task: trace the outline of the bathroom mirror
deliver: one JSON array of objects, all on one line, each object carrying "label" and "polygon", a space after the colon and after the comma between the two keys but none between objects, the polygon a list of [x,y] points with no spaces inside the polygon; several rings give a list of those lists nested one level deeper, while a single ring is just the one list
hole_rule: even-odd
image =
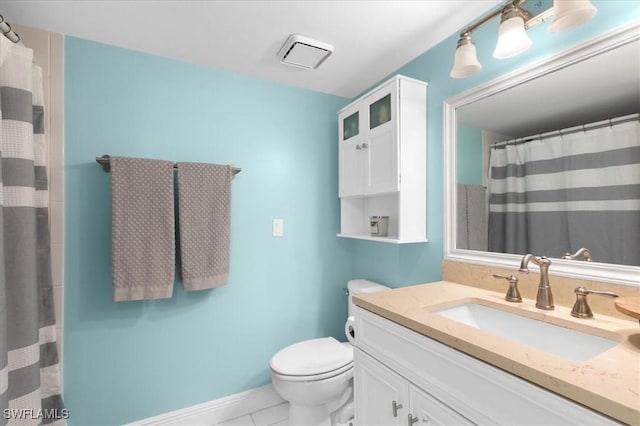
[{"label": "bathroom mirror", "polygon": [[[515,269],[526,250],[516,243],[495,244],[495,229],[503,229],[506,235],[515,227],[514,223],[496,225],[495,211],[500,209],[493,204],[491,226],[489,219],[489,198],[494,204],[497,194],[489,195],[491,183],[489,177],[490,146],[496,142],[500,148],[509,145],[517,153],[526,145],[539,140],[555,138],[554,143],[562,143],[567,134],[597,128],[614,127],[618,117],[624,117],[633,127],[638,121],[637,114],[640,110],[640,33],[638,24],[634,23],[605,34],[545,60],[487,83],[447,100],[444,105],[445,217],[445,257],[454,260]],[[534,253],[552,258],[551,274],[640,286],[639,252],[629,257],[624,254],[623,244],[638,248],[638,190],[640,175],[637,164],[629,166],[631,183],[626,189],[632,193],[622,196],[625,209],[636,212],[628,232],[619,231],[619,237],[615,238],[620,244],[605,252],[611,257],[603,261],[594,256],[593,262],[559,259],[566,251],[574,252],[581,247],[555,240],[556,234],[533,226],[548,225],[554,230],[553,220],[527,221],[528,234],[549,236],[544,239],[554,240],[549,246]],[[577,234],[588,234],[592,229],[577,230]],[[554,159],[547,149],[545,160]],[[494,149],[494,167],[499,158]],[[618,168],[611,168],[617,174]]]}]

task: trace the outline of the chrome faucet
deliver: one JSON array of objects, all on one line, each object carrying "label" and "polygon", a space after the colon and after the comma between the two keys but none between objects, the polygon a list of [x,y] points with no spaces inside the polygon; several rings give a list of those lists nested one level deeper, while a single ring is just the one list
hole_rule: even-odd
[{"label": "chrome faucet", "polygon": [[530,261],[539,266],[540,270],[540,279],[537,294],[536,307],[545,310],[550,310],[554,309],[554,304],[548,276],[548,271],[551,261],[547,258],[543,256],[539,258],[531,254],[526,254],[521,261],[519,271],[529,273],[528,265]]},{"label": "chrome faucet", "polygon": [[565,253],[562,257],[562,259],[569,260],[574,260],[578,257],[582,255],[583,259],[587,262],[591,262],[592,260],[592,255],[589,249],[583,247],[578,250],[573,254],[569,253]]}]

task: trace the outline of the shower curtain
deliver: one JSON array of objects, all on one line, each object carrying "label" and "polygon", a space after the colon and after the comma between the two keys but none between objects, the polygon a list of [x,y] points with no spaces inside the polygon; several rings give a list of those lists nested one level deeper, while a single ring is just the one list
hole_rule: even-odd
[{"label": "shower curtain", "polygon": [[33,51],[0,35],[0,304],[0,424],[64,424],[68,413],[62,404],[56,334],[50,259],[50,243],[48,211],[49,198],[47,180],[48,144],[45,132],[42,70],[33,64]]},{"label": "shower curtain", "polygon": [[640,123],[636,115],[633,121],[568,134],[537,138],[491,149],[490,168],[489,251],[518,254],[530,253],[557,258],[583,247],[590,248],[595,262],[640,266],[640,159]]}]

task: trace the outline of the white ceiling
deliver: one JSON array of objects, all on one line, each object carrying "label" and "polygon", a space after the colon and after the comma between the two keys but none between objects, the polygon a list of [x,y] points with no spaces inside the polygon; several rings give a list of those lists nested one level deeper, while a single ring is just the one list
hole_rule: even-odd
[{"label": "white ceiling", "polygon": [[[178,0],[0,0],[0,12],[7,21],[196,64],[230,71],[349,98],[354,97],[462,28],[468,23],[499,4],[500,0],[426,0],[418,1],[290,0],[286,1],[260,0],[212,1]],[[334,52],[317,70],[305,70],[281,64],[275,55],[290,34],[300,34],[334,45]]]}]

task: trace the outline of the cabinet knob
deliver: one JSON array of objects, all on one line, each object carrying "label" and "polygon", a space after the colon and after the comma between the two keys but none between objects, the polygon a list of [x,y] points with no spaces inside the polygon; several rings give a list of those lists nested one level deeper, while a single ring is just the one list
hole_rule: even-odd
[{"label": "cabinet knob", "polygon": [[409,413],[408,416],[408,420],[407,424],[408,426],[412,426],[415,423],[419,421],[419,418],[417,417],[413,417],[411,413]]},{"label": "cabinet knob", "polygon": [[356,150],[361,150],[362,149],[361,145],[357,144],[356,146]]},{"label": "cabinet knob", "polygon": [[392,409],[393,415],[394,417],[398,417],[398,410],[402,408],[403,407],[402,404],[398,404],[394,399],[392,402]]},{"label": "cabinet knob", "polygon": [[364,149],[368,148],[368,144],[367,143],[363,143],[362,145],[362,149]]}]

